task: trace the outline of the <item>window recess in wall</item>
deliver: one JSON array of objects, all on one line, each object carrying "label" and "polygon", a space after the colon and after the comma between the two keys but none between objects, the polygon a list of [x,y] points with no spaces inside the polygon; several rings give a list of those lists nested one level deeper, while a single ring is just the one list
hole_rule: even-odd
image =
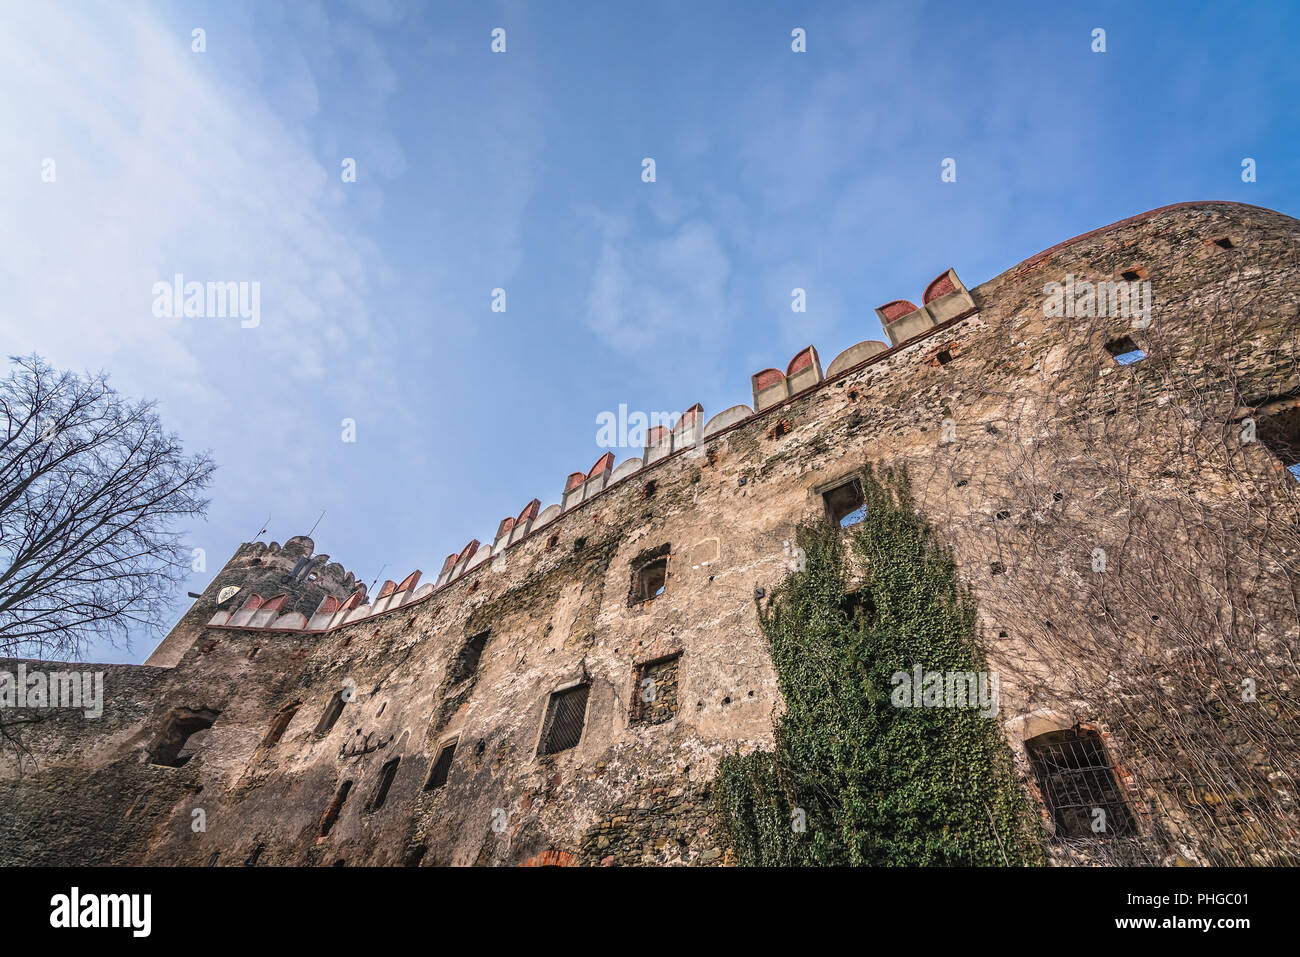
[{"label": "window recess in wall", "polygon": [[671,549],[671,543],[666,543],[657,548],[641,554],[633,560],[628,602],[629,608],[655,598],[665,591],[668,571],[668,560]]},{"label": "window recess in wall", "polygon": [[353,784],[352,780],[346,780],[341,783],[332,800],[322,817],[319,828],[319,836],[323,838],[329,834],[334,825],[343,806],[347,799]]},{"label": "window recess in wall", "polygon": [[590,685],[583,683],[551,694],[545,717],[538,751],[539,755],[551,755],[573,748],[579,743],[583,731]]},{"label": "window recess in wall", "polygon": [[1147,354],[1134,341],[1131,337],[1125,336],[1110,341],[1106,345],[1106,349],[1119,365],[1130,365],[1141,361],[1147,358]]},{"label": "window recess in wall", "polygon": [[323,713],[314,733],[318,737],[322,737],[328,734],[338,720],[346,703],[344,691],[339,691],[334,694]]},{"label": "window recess in wall", "polygon": [[444,786],[447,782],[458,740],[453,740],[443,745],[432,766],[424,787],[425,791],[435,790]]},{"label": "window recess in wall", "polygon": [[1264,444],[1296,480],[1300,482],[1300,395],[1269,399],[1256,408],[1254,415],[1258,440]]},{"label": "window recess in wall", "polygon": [[461,650],[453,666],[451,678],[451,684],[458,684],[474,675],[478,669],[483,652],[490,635],[490,631],[483,631],[469,638]]},{"label": "window recess in wall", "polygon": [[191,759],[203,742],[204,734],[215,722],[220,712],[208,709],[177,708],[168,714],[161,732],[150,750],[150,760],[152,764],[173,767],[182,767]]},{"label": "window recess in wall", "polygon": [[261,748],[269,749],[275,746],[283,736],[293,718],[301,707],[302,701],[297,701],[283,708],[278,712],[261,743]]},{"label": "window recess in wall", "polygon": [[857,476],[827,486],[820,492],[827,519],[834,525],[844,528],[860,523],[866,518],[866,506],[861,481]]},{"label": "window recess in wall", "polygon": [[636,665],[634,669],[634,684],[630,720],[631,724],[660,724],[672,719],[678,713],[678,668],[680,653],[670,655]]},{"label": "window recess in wall", "polygon": [[366,805],[366,811],[375,812],[383,807],[399,766],[400,758],[393,758],[382,766],[379,779]]},{"label": "window recess in wall", "polygon": [[1122,797],[1100,735],[1094,731],[1076,728],[1043,734],[1026,741],[1025,746],[1033,771],[1058,839],[1103,839],[1134,836],[1139,833],[1134,818]]}]

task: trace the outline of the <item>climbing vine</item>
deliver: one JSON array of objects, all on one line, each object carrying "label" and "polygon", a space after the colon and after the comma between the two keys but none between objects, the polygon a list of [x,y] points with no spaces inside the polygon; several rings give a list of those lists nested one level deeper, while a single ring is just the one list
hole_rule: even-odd
[{"label": "climbing vine", "polygon": [[898,672],[979,673],[985,668],[975,635],[975,607],[957,579],[952,555],[933,540],[927,522],[915,512],[905,472],[862,475],[868,517],[846,535],[823,522],[802,524],[796,533],[803,560],[776,589],[759,615],[787,710],[776,722],[774,751],[726,757],[719,766],[713,797],[741,862],[750,865],[1015,865],[1043,863],[1041,836],[996,719],[975,707],[895,707],[891,698]]}]

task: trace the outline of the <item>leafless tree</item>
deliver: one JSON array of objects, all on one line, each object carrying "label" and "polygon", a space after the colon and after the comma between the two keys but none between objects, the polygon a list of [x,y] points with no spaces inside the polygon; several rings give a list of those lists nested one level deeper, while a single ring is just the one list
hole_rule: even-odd
[{"label": "leafless tree", "polygon": [[131,631],[160,632],[173,590],[187,572],[189,558],[174,527],[178,520],[203,516],[208,502],[198,494],[209,484],[214,466],[208,454],[185,455],[178,437],[164,430],[151,402],[125,400],[110,385],[104,373],[82,375],[54,370],[40,356],[12,357],[9,376],[0,381],[0,655],[71,659],[82,657],[92,640],[125,643]]}]

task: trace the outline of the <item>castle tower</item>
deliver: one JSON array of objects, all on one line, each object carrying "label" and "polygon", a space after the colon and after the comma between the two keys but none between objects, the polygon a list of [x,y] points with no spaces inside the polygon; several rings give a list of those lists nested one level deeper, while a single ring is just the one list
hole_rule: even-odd
[{"label": "castle tower", "polygon": [[175,667],[216,611],[238,609],[254,594],[266,599],[282,595],[288,596],[282,611],[298,611],[310,617],[325,596],[331,596],[343,600],[355,593],[361,585],[339,563],[330,563],[328,555],[314,555],[314,542],[306,536],[294,536],[283,544],[243,543],[145,662],[149,666]]}]

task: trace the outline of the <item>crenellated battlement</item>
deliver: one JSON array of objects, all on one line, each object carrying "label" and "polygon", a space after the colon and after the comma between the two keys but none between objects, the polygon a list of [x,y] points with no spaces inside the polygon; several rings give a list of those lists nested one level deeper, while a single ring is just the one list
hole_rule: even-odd
[{"label": "crenellated battlement", "polygon": [[282,545],[273,541],[268,544],[258,541],[244,543],[235,552],[230,564],[252,568],[266,566],[282,569],[282,574],[286,576],[285,583],[306,581],[317,582],[323,589],[351,591],[360,585],[353,573],[347,570],[339,562],[331,562],[328,554],[314,554],[314,541],[306,536],[293,536]]},{"label": "crenellated battlement", "polygon": [[[754,406],[735,405],[706,420],[700,402],[683,411],[671,428],[660,425],[647,428],[642,456],[630,458],[616,466],[613,452],[605,452],[589,469],[568,474],[558,502],[543,509],[535,498],[517,515],[503,518],[488,545],[474,538],[458,552],[447,556],[435,581],[416,588],[422,572],[415,571],[400,583],[386,580],[374,602],[367,602],[364,589],[335,562],[317,572],[351,595],[347,600],[327,595],[312,614],[284,608],[287,596],[252,594],[236,609],[219,610],[206,624],[211,628],[324,632],[410,606],[434,595],[527,537],[632,476],[636,476],[678,454],[700,449],[703,442],[763,415],[791,399],[805,395],[827,382],[892,356],[943,327],[977,314],[976,303],[953,269],[946,270],[928,285],[919,308],[899,299],[877,310],[893,345],[874,340],[862,341],[841,352],[824,372],[816,347],[810,344],[791,359],[783,371],[767,368],[751,377]],[[314,545],[301,535],[279,544],[247,543],[235,555],[249,562],[278,559],[301,570]]]},{"label": "crenellated battlement", "polygon": [[[276,613],[260,595],[251,595],[238,611],[217,612],[208,627],[325,631],[404,607],[432,596],[572,510],[677,455],[701,449],[703,442],[739,427],[830,382],[874,364],[885,362],[943,329],[979,314],[979,304],[951,267],[937,275],[923,290],[919,306],[906,299],[895,299],[875,309],[889,341],[864,340],[842,351],[824,368],[813,344],[795,354],[783,368],[766,368],[751,376],[752,405],[734,405],[707,419],[699,402],[684,411],[672,427],[657,425],[647,428],[642,455],[616,464],[613,452],[605,452],[587,470],[571,472],[564,481],[558,502],[543,508],[535,498],[517,515],[503,518],[493,536],[470,540],[460,551],[447,556],[435,581],[416,588],[408,575],[409,588],[387,583],[374,603],[368,603],[362,591],[334,608],[326,598],[310,617],[298,612]],[[1014,276],[1071,246],[1110,231],[1141,223],[1174,209],[1233,204],[1206,201],[1162,207],[1083,234],[1049,248],[1009,270]],[[310,554],[310,540],[294,538],[282,546],[244,545],[240,550],[262,548],[268,557],[277,553],[298,555],[305,540]],[[347,591],[357,586],[336,563],[321,569]]]},{"label": "crenellated battlement", "polygon": [[176,665],[201,631],[217,619],[226,622],[237,615],[249,627],[265,627],[282,617],[288,628],[296,615],[306,621],[306,612],[317,607],[324,598],[333,597],[341,600],[355,594],[364,597],[365,588],[351,572],[325,554],[316,554],[313,540],[306,536],[293,536],[284,543],[252,541],[241,544],[226,564],[213,578],[193,605],[147,659],[146,664],[163,667]]}]

